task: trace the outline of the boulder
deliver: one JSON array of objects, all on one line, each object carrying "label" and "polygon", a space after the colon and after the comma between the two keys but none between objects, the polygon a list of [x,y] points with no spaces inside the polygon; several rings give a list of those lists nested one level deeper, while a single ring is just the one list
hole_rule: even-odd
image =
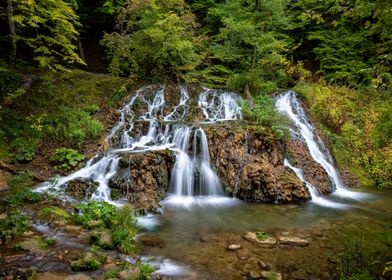
[{"label": "boulder", "polygon": [[65,192],[66,194],[76,198],[80,198],[81,199],[91,197],[91,196],[99,186],[99,183],[91,179],[81,178],[77,178],[75,179],[70,181],[66,183]]},{"label": "boulder", "polygon": [[118,173],[109,180],[109,187],[118,190],[122,195],[126,196],[135,209],[135,210],[143,213],[148,212],[156,212],[160,207],[159,202],[164,198],[169,187],[171,171],[175,160],[175,157],[173,152],[169,150],[163,150],[161,151],[152,151],[141,154],[123,154],[119,162]]}]

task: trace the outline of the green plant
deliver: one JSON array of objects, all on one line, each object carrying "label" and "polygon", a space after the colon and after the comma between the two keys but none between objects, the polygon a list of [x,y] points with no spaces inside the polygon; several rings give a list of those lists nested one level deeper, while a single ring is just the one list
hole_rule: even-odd
[{"label": "green plant", "polygon": [[39,202],[43,199],[42,198],[40,194],[29,189],[19,189],[15,191],[14,191],[9,195],[6,198],[7,203],[11,205],[12,206],[16,206],[23,203],[35,203]]},{"label": "green plant", "polygon": [[266,127],[271,129],[277,139],[281,139],[288,135],[288,128],[289,123],[287,118],[277,112],[274,105],[273,99],[269,96],[264,95],[260,95],[254,98],[254,105],[251,109],[250,101],[245,100],[242,105],[242,109],[243,115],[245,120],[249,121],[254,122],[258,125]]},{"label": "green plant", "polygon": [[12,245],[12,249],[15,251],[23,251],[25,250],[21,244],[20,243],[16,243]]},{"label": "green plant", "polygon": [[79,260],[71,264],[72,269],[77,271],[82,270],[96,270],[101,267],[104,263],[106,259],[106,256],[99,256],[93,253],[87,252],[89,253],[82,253]]},{"label": "green plant", "polygon": [[2,242],[3,246],[6,242],[6,239],[9,238],[14,239],[14,237],[20,235],[24,233],[28,224],[28,219],[25,215],[19,214],[21,213],[15,210],[12,210],[11,212],[6,215],[6,217],[0,219],[0,238]]},{"label": "green plant", "polygon": [[[76,223],[81,225],[86,228],[96,227],[96,225],[102,226],[104,228],[111,228],[117,214],[117,210],[115,206],[105,202],[90,201],[86,203],[83,203],[75,207],[78,213],[74,214],[74,219]],[[93,225],[91,222],[98,222]]]},{"label": "green plant", "polygon": [[137,280],[145,280],[149,279],[149,275],[155,271],[154,267],[148,264],[139,263],[138,266],[140,270],[139,277],[138,275]]},{"label": "green plant", "polygon": [[264,241],[266,240],[270,237],[266,232],[262,231],[257,231],[256,234],[257,239],[262,240],[260,241]]},{"label": "green plant", "polygon": [[56,238],[50,237],[39,237],[38,242],[39,247],[45,250],[49,249],[49,247],[52,247],[57,242]]},{"label": "green plant", "polygon": [[63,209],[55,206],[50,206],[52,207],[46,207],[40,210],[39,214],[44,217],[50,218],[54,216],[56,218],[62,218],[67,220],[71,218],[71,215],[68,213]]},{"label": "green plant", "polygon": [[61,148],[56,150],[56,152],[50,159],[53,164],[55,164],[55,169],[60,171],[64,171],[65,172],[70,170],[77,166],[77,164],[85,159],[84,155],[83,155],[79,153],[75,150],[66,148]]},{"label": "green plant", "polygon": [[113,278],[117,278],[118,275],[120,271],[120,269],[111,269],[103,273],[103,277],[105,280],[108,279]]}]

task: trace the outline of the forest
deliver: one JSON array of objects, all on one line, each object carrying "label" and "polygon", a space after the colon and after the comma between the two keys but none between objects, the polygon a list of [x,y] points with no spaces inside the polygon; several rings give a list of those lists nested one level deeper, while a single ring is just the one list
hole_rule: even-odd
[{"label": "forest", "polygon": [[[371,226],[359,218],[360,234],[343,219],[337,222],[343,229],[335,229],[321,238],[334,240],[330,248],[320,240],[320,247],[332,250],[337,257],[315,272],[309,270],[304,277],[298,269],[272,264],[272,268],[281,272],[284,279],[391,279],[392,222],[390,208],[386,207],[392,190],[392,2],[377,0],[101,0],[1,0],[0,11],[0,248],[0,279],[28,279],[35,271],[14,271],[16,264],[8,261],[9,251],[34,251],[23,243],[31,219],[45,220],[55,224],[55,229],[77,227],[79,232],[90,232],[91,253],[81,253],[77,261],[72,262],[72,271],[98,271],[95,275],[87,274],[95,279],[170,279],[155,275],[153,266],[138,259],[131,266],[124,261],[110,270],[101,268],[114,256],[100,253],[99,249],[116,250],[122,254],[137,255],[138,214],[157,212],[176,180],[169,174],[179,174],[181,151],[169,149],[156,139],[153,147],[165,147],[162,151],[143,149],[143,157],[122,155],[117,168],[128,166],[129,171],[102,178],[111,189],[108,199],[87,202],[81,199],[95,194],[100,179],[83,177],[79,182],[65,183],[66,192],[80,199],[78,206],[63,201],[58,193],[32,191],[32,187],[50,181],[53,186],[82,168],[87,160],[94,166],[94,158],[105,160],[106,152],[130,148],[114,146],[125,139],[134,138],[134,125],[140,135],[148,128],[137,124],[155,118],[150,127],[166,122],[191,123],[195,139],[186,152],[193,150],[192,164],[202,166],[193,172],[194,184],[205,182],[218,185],[226,195],[250,202],[264,202],[301,203],[313,195],[310,189],[300,192],[304,186],[315,186],[319,194],[328,194],[339,188],[327,167],[320,171],[321,162],[305,163],[315,155],[295,140],[289,116],[277,104],[279,96],[292,89],[303,106],[306,121],[323,144],[321,150],[338,171],[342,184],[380,195],[386,199],[372,210],[381,221],[370,231]],[[198,113],[205,101],[195,95],[204,89],[209,94],[228,92],[227,98],[235,98],[241,111],[205,126],[198,115],[205,115],[208,124],[211,106]],[[186,254],[173,257],[157,237],[148,233],[141,243],[143,253],[158,253],[147,246],[159,248],[162,255],[185,260],[192,265],[194,260]],[[277,224],[249,227],[256,232],[256,245],[274,237],[283,244]],[[183,120],[153,114],[152,106],[171,105],[172,100],[181,100],[170,116],[179,115],[182,100],[191,103],[182,114]],[[159,85],[165,85],[163,91],[169,96],[162,104],[148,103],[145,98],[137,99],[139,91],[152,90],[156,99],[160,91]],[[39,234],[34,237],[40,252],[52,246],[64,246],[53,238]],[[232,279],[226,274],[202,274],[210,269],[207,264],[201,268],[196,268],[200,273],[188,279]],[[240,279],[280,279],[276,274],[243,273]],[[235,239],[231,228],[214,239],[219,244]],[[203,165],[203,144],[197,149],[196,140],[206,138],[208,165]],[[119,209],[109,202],[125,197],[132,205]],[[210,168],[215,175],[203,181],[202,168]],[[146,180],[140,187],[126,183],[125,176],[131,181]],[[128,115],[126,110],[138,110],[147,103],[149,109]],[[299,256],[304,258],[317,253],[310,244],[310,251]],[[363,244],[373,240],[377,244],[368,251]],[[110,169],[116,160],[108,156],[106,170]],[[125,136],[112,136],[123,126]],[[239,142],[249,146],[243,156]],[[326,228],[306,228],[307,234]],[[272,181],[277,191],[272,195],[269,187]],[[211,256],[200,253],[200,263]],[[129,276],[118,276],[123,271],[133,271]],[[295,166],[290,174],[283,170],[291,165]],[[43,279],[52,279],[47,275],[36,269]],[[227,120],[238,120],[233,126],[226,124]],[[137,175],[132,173],[132,166],[141,170]],[[302,237],[300,229],[289,233]],[[303,169],[302,178],[296,172],[296,167]],[[235,144],[222,146],[230,138]],[[351,242],[345,237],[353,229]],[[217,271],[219,260],[212,259]],[[344,199],[333,202],[345,204]],[[1,278],[11,274],[14,278]],[[298,107],[293,114],[300,114]]]}]

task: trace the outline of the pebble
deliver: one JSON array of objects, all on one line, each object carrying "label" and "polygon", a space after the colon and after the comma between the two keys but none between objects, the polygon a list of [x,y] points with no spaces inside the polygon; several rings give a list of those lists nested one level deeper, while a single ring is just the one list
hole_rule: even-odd
[{"label": "pebble", "polygon": [[227,249],[231,251],[235,251],[240,249],[242,248],[241,245],[237,244],[229,244],[228,248]]}]

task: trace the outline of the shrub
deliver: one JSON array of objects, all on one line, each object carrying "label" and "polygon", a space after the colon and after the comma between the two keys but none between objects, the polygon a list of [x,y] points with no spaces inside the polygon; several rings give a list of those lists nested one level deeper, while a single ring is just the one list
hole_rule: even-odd
[{"label": "shrub", "polygon": [[53,246],[57,241],[56,242],[56,238],[51,237],[43,238],[45,237],[40,237],[38,240],[38,244],[40,248],[46,250]]},{"label": "shrub", "polygon": [[137,232],[136,220],[132,209],[125,207],[118,209],[114,206],[106,202],[89,201],[89,202],[81,204],[75,208],[79,212],[74,215],[75,222],[88,229],[95,228],[107,229],[111,231],[113,245],[120,251],[126,254],[131,254],[136,251],[135,240]]},{"label": "shrub", "polygon": [[14,237],[20,235],[24,233],[28,224],[28,220],[26,216],[19,213],[21,212],[15,210],[9,213],[8,213],[6,217],[0,219],[0,238],[2,242],[3,246],[6,242],[6,239],[9,238],[14,239]]},{"label": "shrub", "polygon": [[55,169],[61,171],[65,172],[70,170],[77,166],[79,162],[83,161],[85,159],[84,155],[83,155],[79,153],[75,150],[66,148],[59,148],[61,149],[57,149],[55,154],[50,159],[53,164],[55,164]]},{"label": "shrub", "polygon": [[254,108],[251,108],[249,101],[244,101],[242,105],[242,110],[245,121],[246,120],[254,122],[257,124],[271,129],[277,139],[281,139],[288,135],[288,126],[289,122],[285,117],[277,112],[275,108],[273,99],[269,96],[263,95],[258,95],[254,100]]},{"label": "shrub", "polygon": [[83,270],[96,270],[101,267],[104,263],[106,259],[106,256],[97,256],[96,254],[90,253],[82,253],[79,260],[73,263],[72,264],[71,266],[73,270],[78,270],[76,271]]}]

